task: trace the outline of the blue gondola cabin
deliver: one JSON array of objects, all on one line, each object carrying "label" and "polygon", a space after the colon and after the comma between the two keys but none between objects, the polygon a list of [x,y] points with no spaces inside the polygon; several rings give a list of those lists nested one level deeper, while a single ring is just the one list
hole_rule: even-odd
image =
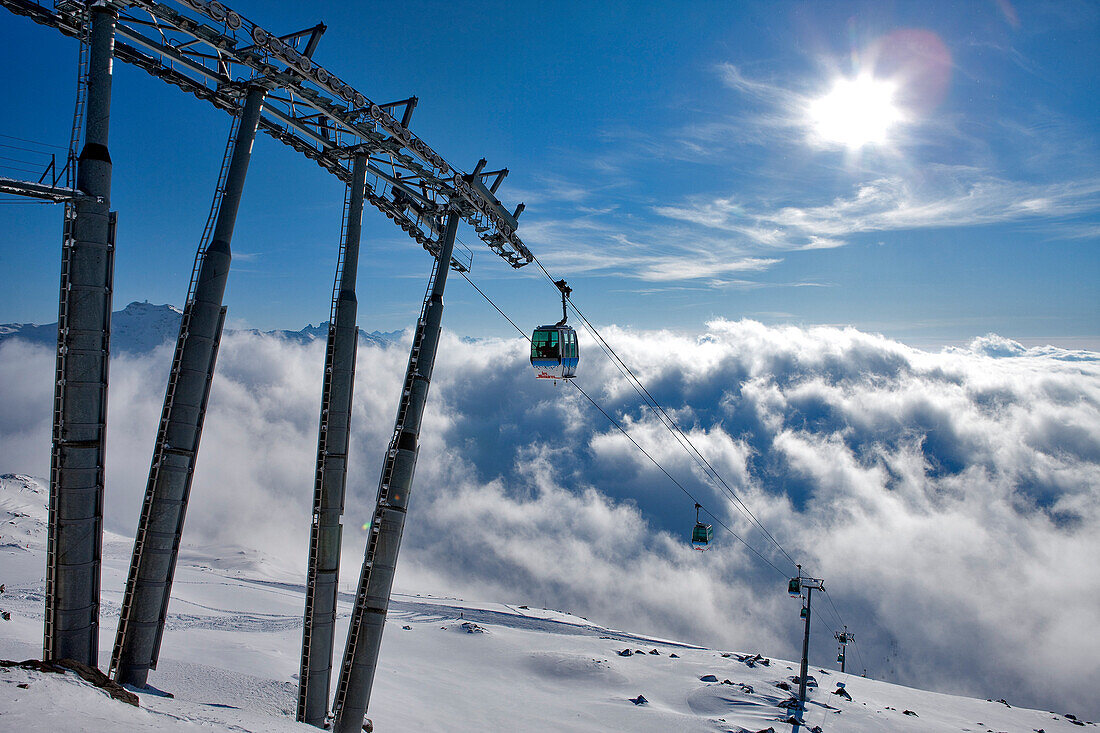
[{"label": "blue gondola cabin", "polygon": [[693,530],[691,543],[693,548],[699,550],[704,550],[708,549],[709,544],[712,538],[713,530],[711,525],[701,522],[697,522]]},{"label": "blue gondola cabin", "polygon": [[579,360],[577,336],[573,328],[562,325],[547,325],[536,328],[531,338],[531,364],[535,369],[537,379],[568,379],[575,376]]}]

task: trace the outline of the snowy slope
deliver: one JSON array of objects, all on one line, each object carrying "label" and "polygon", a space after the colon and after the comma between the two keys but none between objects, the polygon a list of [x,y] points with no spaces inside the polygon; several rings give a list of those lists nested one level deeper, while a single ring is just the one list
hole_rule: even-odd
[{"label": "snowy slope", "polygon": [[[614,631],[565,612],[418,594],[397,594],[392,604],[370,712],[378,731],[763,731],[928,731],[1068,731],[1091,725],[1065,715],[1017,708],[1004,703],[926,692],[816,668],[804,727],[782,723],[788,712],[779,705],[791,696],[797,663],[757,656],[758,649],[731,653]],[[303,600],[301,578],[267,564],[261,552],[232,548],[187,547],[177,573],[162,658],[149,682],[176,697],[139,690],[140,708],[116,701],[71,673],[63,674],[0,667],[0,731],[309,731],[293,721]],[[47,491],[42,480],[11,474],[0,477],[0,582],[7,584],[0,605],[12,618],[0,623],[0,658],[18,660],[40,656]],[[104,600],[100,666],[106,669],[130,550],[129,539],[109,534],[105,539]],[[341,596],[340,626],[346,628],[352,588]],[[831,693],[843,682],[852,701]]]}]

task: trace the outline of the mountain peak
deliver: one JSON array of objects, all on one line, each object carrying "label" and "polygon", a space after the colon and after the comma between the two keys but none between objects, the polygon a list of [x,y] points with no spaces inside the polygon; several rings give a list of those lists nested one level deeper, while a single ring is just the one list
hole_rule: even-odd
[{"label": "mountain peak", "polygon": [[146,300],[142,302],[136,301],[131,302],[123,310],[114,312],[113,317],[117,317],[122,314],[133,315],[145,315],[154,314],[160,312],[166,313],[171,312],[178,316],[182,315],[182,310],[170,304],[153,304]]},{"label": "mountain peak", "polygon": [[[178,336],[183,310],[170,304],[155,304],[148,301],[132,301],[121,310],[112,312],[111,329],[111,353],[141,354],[149,352],[166,343],[173,343]],[[0,342],[13,337],[50,347],[56,346],[57,334],[57,323],[41,325],[26,323],[0,324]],[[311,324],[299,331],[277,330],[262,332],[256,329],[249,329],[250,333],[262,334],[300,343],[306,343],[327,338],[330,323],[326,320],[315,326]],[[399,331],[387,333],[360,331],[360,340],[380,345],[396,342],[402,338],[403,332]],[[226,329],[226,334],[233,333],[233,329]]]}]

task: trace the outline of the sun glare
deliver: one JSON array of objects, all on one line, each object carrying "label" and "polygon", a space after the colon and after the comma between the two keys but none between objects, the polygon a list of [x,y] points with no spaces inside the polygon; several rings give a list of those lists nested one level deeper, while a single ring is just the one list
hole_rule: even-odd
[{"label": "sun glare", "polygon": [[889,82],[875,79],[868,75],[861,75],[855,78],[838,80],[830,92],[812,103],[808,110],[813,130],[824,142],[843,145],[850,149],[857,149],[869,144],[881,144],[885,142],[891,128],[902,119],[902,114],[894,102],[895,85]]}]

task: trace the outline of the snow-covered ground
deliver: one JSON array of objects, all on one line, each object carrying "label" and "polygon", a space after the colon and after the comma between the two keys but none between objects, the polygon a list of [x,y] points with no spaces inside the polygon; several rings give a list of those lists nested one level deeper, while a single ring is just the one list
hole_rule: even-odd
[{"label": "snow-covered ground", "polygon": [[[412,593],[394,596],[370,710],[377,731],[806,731],[1049,732],[1073,730],[1094,724],[1067,715],[1012,707],[1009,703],[932,693],[817,668],[803,727],[786,724],[789,712],[781,706],[796,690],[797,663],[766,657],[767,650],[716,650],[616,631],[562,611]],[[303,598],[302,579],[266,563],[261,552],[236,548],[187,548],[180,558],[160,664],[149,681],[160,692],[139,690],[139,708],[120,702],[71,673],[57,674],[14,667],[0,668],[0,731],[314,731],[294,721]],[[9,473],[0,479],[0,608],[12,616],[0,623],[0,658],[17,661],[41,656],[46,491],[41,480]],[[107,667],[130,550],[130,539],[110,534],[105,539],[100,667]],[[352,596],[350,587],[341,596],[340,625],[345,628]],[[842,683],[852,700],[833,694]]]}]

